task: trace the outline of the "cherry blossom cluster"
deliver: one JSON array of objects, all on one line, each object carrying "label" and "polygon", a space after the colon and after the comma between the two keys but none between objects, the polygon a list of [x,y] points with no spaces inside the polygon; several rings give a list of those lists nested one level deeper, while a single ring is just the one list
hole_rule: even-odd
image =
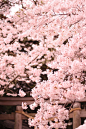
[{"label": "cherry blossom cluster", "polygon": [[[4,7],[0,10],[3,10],[2,17],[0,20],[0,94],[2,97],[5,93],[8,95],[15,96],[19,95],[19,96],[23,97],[27,94],[21,89],[19,89],[19,93],[13,93],[11,88],[15,86],[15,82],[18,88],[17,81],[24,81],[29,84],[31,80],[36,83],[36,86],[32,89],[31,94],[35,101],[34,103],[30,105],[31,109],[34,110],[38,105],[40,106],[34,119],[33,120],[29,119],[29,125],[41,129],[63,128],[67,128],[66,127],[65,119],[66,121],[69,117],[69,112],[66,108],[65,104],[66,105],[75,101],[81,99],[85,97],[86,83],[86,0],[24,0],[20,1],[16,0],[14,5],[14,1],[11,7],[7,8],[6,12]],[[28,108],[26,104],[22,103],[23,110]],[[41,77],[47,75],[46,79],[42,80]],[[47,68],[43,69],[42,68],[44,64]]]}]

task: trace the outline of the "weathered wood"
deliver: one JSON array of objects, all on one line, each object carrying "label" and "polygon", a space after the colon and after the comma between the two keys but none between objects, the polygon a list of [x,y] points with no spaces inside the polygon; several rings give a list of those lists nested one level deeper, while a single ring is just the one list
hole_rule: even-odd
[{"label": "weathered wood", "polygon": [[[13,112],[10,114],[0,114],[0,120],[15,120],[15,113]],[[36,113],[26,113],[29,115],[34,117]],[[22,116],[22,120],[27,120],[27,117],[23,115]]]},{"label": "weathered wood", "polygon": [[[86,110],[82,109],[81,108],[80,114],[80,118],[86,118]],[[69,114],[69,118],[73,118],[73,112]]]},{"label": "weathered wood", "polygon": [[[10,114],[0,114],[0,120],[14,120],[15,118],[15,113],[13,112]],[[86,116],[86,111],[85,110],[81,110],[80,116],[81,118],[85,118]],[[35,116],[36,113],[26,113],[31,116]],[[69,118],[73,118],[73,113],[70,113],[69,116]],[[27,117],[23,115],[22,116],[22,120],[27,119]]]},{"label": "weathered wood", "polygon": [[[20,110],[18,111],[22,110],[21,106],[19,106],[23,103],[21,102],[26,102],[28,106],[29,105],[32,104],[34,101],[35,100],[31,97],[22,97],[24,98],[18,97],[0,97],[0,105],[12,105],[10,106],[16,105],[17,107],[16,111],[17,110]],[[0,114],[0,120],[14,120],[15,118],[15,128],[13,129],[21,129],[22,125],[22,119],[27,119],[27,117],[21,114],[17,113],[14,113],[10,114]],[[70,112],[69,118],[73,118],[73,129],[77,128],[81,123],[81,117],[84,118],[82,117],[86,117],[86,111],[84,110],[79,111],[81,110],[77,110],[73,111],[71,114]],[[86,102],[86,96],[84,99],[77,101],[77,103],[74,104],[73,108],[80,108],[80,103],[79,102]],[[29,113],[29,115],[34,116],[32,114],[36,115],[34,114],[36,113]],[[46,100],[47,102],[50,100]]]},{"label": "weathered wood", "polygon": [[24,101],[27,100],[25,101],[30,100],[35,100],[31,97],[0,97],[0,100],[4,100],[2,101],[7,100],[8,102],[8,100],[12,101],[17,100],[15,101],[19,100],[22,101],[20,100]]},{"label": "weathered wood", "polygon": [[29,105],[32,104],[34,101],[35,100],[31,97],[23,97],[25,98],[19,97],[0,97],[0,105],[12,105],[10,106],[17,105],[21,105],[23,103],[21,102],[26,102],[28,106]]},{"label": "weathered wood", "polygon": [[9,114],[0,114],[0,120],[14,120],[15,118],[15,114],[13,113]]},{"label": "weathered wood", "polygon": [[[31,97],[22,97],[24,98],[20,97],[0,97],[0,105],[12,105],[10,106],[15,105],[21,105],[22,102],[26,102],[27,104],[28,105],[32,104],[34,101],[35,100]],[[86,96],[84,99],[76,101],[79,102],[86,102]],[[48,102],[50,100],[45,100]],[[62,103],[61,101],[60,103]],[[70,103],[71,103],[71,102],[70,101]]]},{"label": "weathered wood", "polygon": [[[6,121],[2,121],[2,123],[4,127],[4,128],[8,128],[13,129],[15,124],[15,122],[8,120],[4,120]],[[24,126],[23,124],[22,129],[32,129],[28,126]]]},{"label": "weathered wood", "polygon": [[[81,120],[80,115],[81,111],[80,110],[76,110],[74,111],[73,112],[73,129],[74,129],[81,125]],[[81,108],[80,103],[76,102],[75,104],[74,102],[73,108],[80,108],[80,106]]]},{"label": "weathered wood", "polygon": [[73,118],[73,112],[69,114],[69,118]]},{"label": "weathered wood", "polygon": [[[22,129],[22,114],[16,113],[15,114],[15,124],[14,129]],[[22,107],[20,106],[16,106],[16,110],[18,111],[22,111]]]},{"label": "weathered wood", "polygon": [[81,118],[86,118],[86,110],[83,110],[82,108],[80,115]]},{"label": "weathered wood", "polygon": [[[0,114],[0,120],[14,120],[15,118],[15,113],[13,112],[10,114]],[[81,110],[80,117],[81,119],[81,117],[84,118],[86,117],[86,111],[85,110]],[[26,120],[25,119],[27,120],[28,118],[26,116],[22,115],[22,120]],[[31,116],[35,116],[36,113],[26,113]],[[69,118],[73,118],[73,112],[69,114]]]}]

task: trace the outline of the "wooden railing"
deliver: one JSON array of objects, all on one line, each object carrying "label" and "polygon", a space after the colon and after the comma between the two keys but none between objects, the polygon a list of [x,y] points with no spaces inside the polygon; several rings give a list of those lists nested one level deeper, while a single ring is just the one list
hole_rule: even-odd
[{"label": "wooden railing", "polygon": [[[16,111],[22,111],[22,105],[21,107],[22,102],[26,102],[28,106],[29,105],[32,104],[34,101],[35,100],[31,97],[26,97],[22,98],[18,97],[0,97],[0,105],[4,105],[8,106],[6,105],[16,106]],[[15,120],[15,122],[14,129],[22,129],[22,120],[28,119],[27,118],[27,117],[19,113],[15,112],[16,113],[6,114],[0,114],[0,120]],[[33,116],[35,114],[33,113],[29,113],[29,115]]]},{"label": "wooden railing", "polygon": [[[9,105],[14,106],[15,104],[16,108],[16,111],[18,111],[22,112],[22,108],[21,106],[22,102],[26,102],[28,106],[29,105],[32,104],[34,101],[35,100],[31,97],[23,97],[25,98],[15,97],[16,98],[12,97],[0,97],[0,105]],[[81,118],[85,118],[86,116],[86,111],[83,109],[80,110],[81,106],[82,101],[83,102],[86,102],[86,98],[83,99],[74,103],[73,108],[73,110],[69,115],[70,118],[73,118],[73,129],[77,128],[80,124],[81,126]],[[15,124],[14,129],[22,129],[22,120],[27,119],[27,118],[26,116],[21,114],[22,113],[14,112],[16,113],[6,114],[0,114],[0,120],[15,120]],[[30,113],[27,115],[33,116],[36,114],[34,113]]]}]

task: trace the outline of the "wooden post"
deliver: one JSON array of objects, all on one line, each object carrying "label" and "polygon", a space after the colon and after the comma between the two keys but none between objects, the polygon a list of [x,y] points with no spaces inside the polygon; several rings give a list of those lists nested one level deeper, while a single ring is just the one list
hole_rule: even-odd
[{"label": "wooden post", "polygon": [[[15,113],[15,124],[14,129],[22,129],[22,114],[18,113]],[[16,110],[18,111],[22,111],[22,107],[20,106],[16,106]]]},{"label": "wooden post", "polygon": [[[80,110],[76,110],[74,111],[73,112],[73,129],[74,129],[81,125]],[[80,108],[80,106],[81,108],[80,103],[76,102],[76,104],[75,102],[73,108]]]}]

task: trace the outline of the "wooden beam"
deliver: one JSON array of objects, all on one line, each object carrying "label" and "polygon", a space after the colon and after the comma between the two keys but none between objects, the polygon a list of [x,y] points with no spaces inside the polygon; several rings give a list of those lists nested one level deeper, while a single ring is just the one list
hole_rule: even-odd
[{"label": "wooden beam", "polygon": [[69,114],[69,118],[73,118],[73,112]]},{"label": "wooden beam", "polygon": [[[10,120],[14,120],[15,118],[15,112],[10,113],[12,114],[0,114],[0,120],[8,120],[6,119]],[[81,118],[85,118],[86,116],[86,111],[85,110],[81,110],[80,116]],[[26,113],[31,116],[35,116],[36,113]],[[73,118],[73,112],[69,114],[69,118]],[[23,115],[22,116],[22,120],[27,119],[27,117]]]},{"label": "wooden beam", "polygon": [[[15,113],[13,112],[10,114],[0,114],[0,120],[14,120],[15,118]],[[34,117],[36,113],[26,113],[29,115]],[[25,119],[27,120],[27,117],[23,115],[22,116],[22,120],[26,120]]]},{"label": "wooden beam", "polygon": [[[1,122],[4,127],[5,128],[9,128],[13,129],[15,124],[15,122],[8,120],[3,121]],[[30,125],[26,126],[22,125],[22,129],[32,129],[28,126]]]},{"label": "wooden beam", "polygon": [[14,120],[15,118],[15,114],[13,113],[9,114],[0,114],[0,120]]},{"label": "wooden beam", "polygon": [[[11,106],[16,105],[21,105],[22,102],[26,102],[28,106],[29,105],[32,104],[34,101],[35,100],[31,97],[0,97],[0,105],[13,105]],[[81,100],[77,100],[77,102],[86,102],[86,96],[85,98]],[[49,103],[49,100],[45,100],[45,101]],[[64,104],[60,102],[59,102],[59,104]],[[69,103],[71,103],[70,101]]]},{"label": "wooden beam", "polygon": [[80,115],[81,118],[86,118],[86,110],[82,109]]},{"label": "wooden beam", "polygon": [[[81,120],[80,115],[81,111],[80,110],[77,110],[73,111],[73,129],[77,129],[76,128],[81,125]],[[75,104],[74,102],[73,108],[80,108],[81,107],[80,103],[76,102]]]},{"label": "wooden beam", "polygon": [[31,97],[0,97],[0,101],[2,101],[3,99],[3,101],[7,100],[8,101],[12,101],[16,100],[17,102],[17,100],[21,101],[30,100],[35,100]]},{"label": "wooden beam", "polygon": [[26,97],[22,98],[18,97],[0,97],[0,105],[12,105],[10,106],[17,105],[21,105],[23,103],[21,102],[26,102],[28,106],[29,105],[32,104],[34,101],[35,100],[31,97]]},{"label": "wooden beam", "polygon": [[[14,129],[22,129],[22,114],[16,113],[15,114],[15,124]],[[23,110],[21,106],[16,106],[16,110],[18,111],[22,111]]]}]

